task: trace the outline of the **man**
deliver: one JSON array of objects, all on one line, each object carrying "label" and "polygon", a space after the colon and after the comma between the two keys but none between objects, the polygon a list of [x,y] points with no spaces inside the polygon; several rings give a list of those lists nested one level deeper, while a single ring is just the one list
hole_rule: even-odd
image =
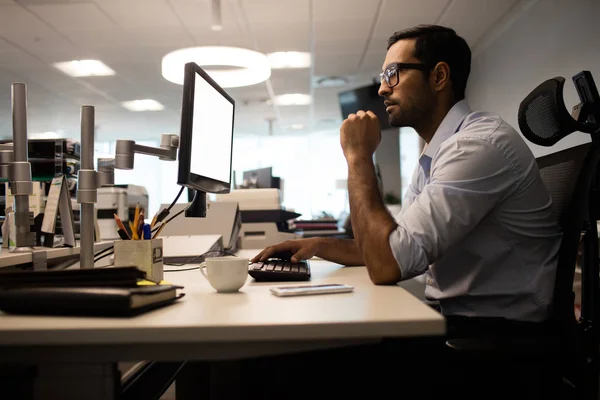
[{"label": "man", "polygon": [[[288,241],[266,248],[254,257],[253,261],[292,252],[294,262],[316,256],[345,265],[366,265],[370,280],[379,285],[392,284],[424,274],[427,298],[439,302],[439,308],[446,317],[447,336],[475,335],[520,329],[545,329],[538,322],[548,319],[561,236],[560,229],[551,212],[551,199],[542,182],[532,153],[517,132],[496,115],[471,111],[464,97],[470,69],[471,54],[467,43],[451,29],[438,26],[418,26],[390,36],[379,89],[393,127],[413,127],[426,143],[403,203],[401,214],[396,221],[385,208],[378,188],[372,156],[380,141],[380,126],[374,114],[366,110],[349,115],[340,128],[340,141],[348,166],[348,184],[354,240],[315,238]],[[449,395],[451,385],[462,398],[513,398],[521,391],[510,392],[516,376],[529,377],[530,371],[478,362],[461,365],[451,358],[442,338],[414,338],[403,340],[385,340],[379,344],[309,353],[288,358],[266,358],[250,364],[251,375],[276,374],[282,383],[277,395],[292,385],[285,377],[303,375],[305,371],[311,371],[311,383],[320,378],[327,384],[333,371],[344,374],[343,384],[330,386],[330,395],[342,398],[337,391],[344,387],[349,397],[356,397],[354,391],[361,387],[374,392],[364,398],[387,398],[401,394],[406,398],[439,398]]]},{"label": "man", "polygon": [[380,127],[376,116],[368,110],[349,115],[340,128],[340,141],[348,166],[348,185],[354,240],[315,238],[287,241],[264,249],[252,261],[263,260],[285,252],[292,252],[294,262],[316,256],[345,265],[366,265],[370,279],[377,285],[393,284],[423,274],[426,279],[426,298],[437,301],[443,315],[458,319],[497,318],[503,320],[534,322],[544,321],[549,317],[561,232],[551,213],[552,201],[542,182],[533,154],[518,133],[498,116],[488,113],[471,111],[464,97],[470,69],[471,54],[467,43],[451,29],[438,26],[418,26],[390,36],[378,95],[383,96],[390,123],[396,127],[413,127],[426,143],[403,203],[403,208],[398,223],[386,210],[378,190],[372,156],[380,141]]}]

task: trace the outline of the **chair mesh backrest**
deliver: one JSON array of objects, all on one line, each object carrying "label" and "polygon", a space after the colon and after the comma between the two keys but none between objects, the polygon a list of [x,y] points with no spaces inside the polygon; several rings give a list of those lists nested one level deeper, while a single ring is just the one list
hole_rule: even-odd
[{"label": "chair mesh backrest", "polygon": [[563,90],[565,79],[561,77],[555,77],[544,82],[534,89],[520,104],[518,115],[518,121],[521,131],[526,138],[536,144],[544,146],[551,146],[574,131],[582,128],[571,116],[565,106],[563,98]]},{"label": "chair mesh backrest", "polygon": [[591,143],[581,145],[538,158],[537,162],[541,177],[553,201],[553,212],[556,219],[562,225],[563,221],[561,220],[572,199],[575,188],[583,164],[591,145]]},{"label": "chair mesh backrest", "polygon": [[[573,281],[578,248],[583,230],[587,223],[595,223],[595,217],[590,208],[590,198],[593,187],[593,181],[600,158],[600,146],[592,142],[554,153],[537,159],[541,176],[553,200],[553,212],[563,231],[556,278],[553,303],[553,314],[555,318],[564,318],[573,319],[574,307],[573,300]],[[564,77],[556,77],[542,82],[521,102],[518,113],[518,123],[522,133],[529,141],[542,146],[551,146],[575,131],[593,133],[598,127],[578,122],[572,117],[566,108],[563,97],[563,90],[565,81]]]},{"label": "chair mesh backrest", "polygon": [[573,284],[577,255],[581,237],[588,222],[595,224],[595,217],[592,211],[590,200],[596,172],[600,162],[600,147],[593,143],[587,143],[543,157],[537,160],[544,183],[552,197],[555,209],[555,213],[559,218],[563,233],[563,237],[559,253],[553,300],[553,315],[555,319],[566,320],[573,320],[574,314],[574,305]]}]

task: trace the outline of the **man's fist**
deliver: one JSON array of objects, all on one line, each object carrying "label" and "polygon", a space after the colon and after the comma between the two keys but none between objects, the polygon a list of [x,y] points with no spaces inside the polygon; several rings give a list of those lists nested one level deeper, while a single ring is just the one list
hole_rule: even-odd
[{"label": "man's fist", "polygon": [[379,121],[376,115],[371,111],[364,111],[360,110],[355,114],[350,114],[346,120],[344,120],[340,129],[340,141],[346,159],[354,157],[360,157],[371,158],[381,140],[381,130]]}]

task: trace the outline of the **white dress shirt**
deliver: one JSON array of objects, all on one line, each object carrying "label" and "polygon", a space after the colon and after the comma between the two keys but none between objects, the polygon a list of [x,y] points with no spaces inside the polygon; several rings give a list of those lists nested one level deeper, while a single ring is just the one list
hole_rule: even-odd
[{"label": "white dress shirt", "polygon": [[466,100],[462,100],[453,106],[440,125],[422,155],[404,199],[397,227],[389,236],[390,247],[401,270],[403,280],[424,274],[426,284],[425,295],[427,299],[438,300],[444,315],[504,317],[509,319],[527,321],[541,321],[548,317],[551,303],[559,249],[562,235],[557,221],[552,217],[551,208],[552,200],[541,179],[534,156],[520,135],[498,116],[484,112],[471,112]]}]

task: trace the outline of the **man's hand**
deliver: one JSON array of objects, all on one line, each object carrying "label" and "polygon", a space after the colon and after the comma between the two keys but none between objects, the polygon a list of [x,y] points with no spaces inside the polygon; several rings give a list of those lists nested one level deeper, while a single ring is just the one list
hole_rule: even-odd
[{"label": "man's hand", "polygon": [[288,240],[273,246],[267,247],[253,258],[252,257],[251,262],[264,261],[271,257],[288,258],[294,263],[307,259],[309,259],[316,255],[319,248],[319,244],[317,238],[310,238],[306,239],[300,239]]},{"label": "man's hand", "polygon": [[346,160],[354,157],[363,158],[371,158],[381,140],[381,130],[378,118],[372,111],[364,111],[360,110],[355,114],[350,114],[346,120],[344,120],[340,129],[340,141]]}]

